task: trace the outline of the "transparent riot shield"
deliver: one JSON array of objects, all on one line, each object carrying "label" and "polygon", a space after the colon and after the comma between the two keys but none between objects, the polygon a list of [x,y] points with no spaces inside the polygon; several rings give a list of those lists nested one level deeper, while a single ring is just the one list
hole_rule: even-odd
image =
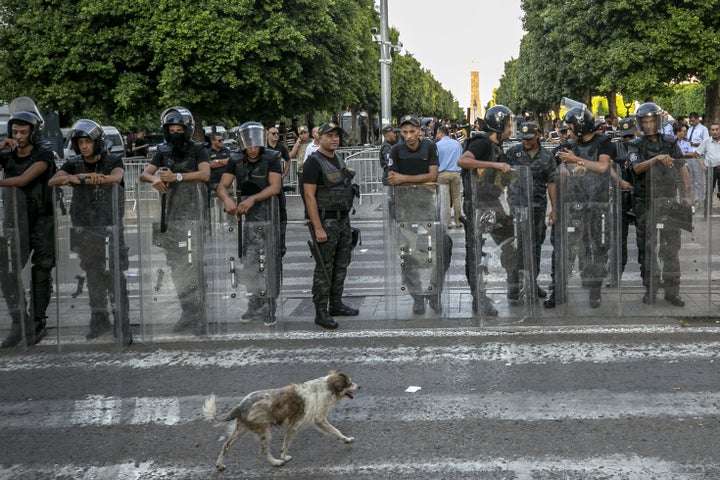
[{"label": "transparent riot shield", "polygon": [[624,293],[625,314],[655,319],[662,318],[704,319],[717,316],[717,308],[712,308],[711,296],[712,246],[713,226],[711,220],[703,220],[702,213],[692,214],[689,173],[686,166],[675,165],[669,168],[656,163],[646,173],[649,189],[648,201],[636,201],[640,277],[635,288]]},{"label": "transparent riot shield", "polygon": [[387,198],[385,227],[386,247],[385,299],[387,317],[393,319],[409,319],[426,315],[436,318],[448,315],[442,310],[448,308],[444,288],[445,276],[449,267],[452,242],[446,231],[447,219],[442,218],[445,211],[442,204],[446,200],[445,187],[437,184],[420,184],[422,185],[390,186]]},{"label": "transparent riot shield", "polygon": [[17,345],[27,346],[26,337],[34,327],[33,315],[30,311],[32,303],[26,297],[24,285],[30,286],[30,275],[23,268],[29,257],[29,240],[25,194],[20,190],[14,187],[1,187],[0,192],[0,284],[2,291],[3,300],[0,304],[0,333],[3,349]]},{"label": "transparent riot shield", "polygon": [[473,212],[466,212],[466,246],[468,250],[466,272],[470,283],[473,312],[481,318],[495,322],[522,321],[533,316],[537,291],[534,255],[533,222],[533,211],[531,205],[532,187],[530,171],[526,166],[515,166],[507,174],[491,168],[475,170],[471,178]]},{"label": "transparent riot shield", "polygon": [[54,192],[57,199],[55,211],[56,245],[56,297],[58,336],[60,344],[90,341],[102,343],[118,343],[127,345],[133,342],[129,316],[129,298],[126,275],[128,267],[128,254],[123,223],[125,195],[124,188],[117,184],[107,185],[83,185],[56,187]]},{"label": "transparent riot shield", "polygon": [[[608,281],[613,277],[608,270],[610,265],[617,269],[619,264],[610,262],[610,258],[619,258],[621,241],[622,201],[619,182],[622,175],[616,165],[610,165],[604,173],[594,172],[578,164],[564,163],[558,167],[557,209],[558,215],[554,248],[556,261],[554,283],[551,287],[557,309],[545,311],[549,315],[586,321],[605,321],[618,318],[621,313],[621,297],[622,283],[619,287],[607,288]],[[616,269],[615,278],[620,275]]]},{"label": "transparent riot shield", "polygon": [[232,333],[258,327],[274,326],[281,317],[281,304],[278,300],[280,289],[281,265],[278,198],[273,197],[254,205],[250,211],[239,220],[224,212],[223,202],[216,198],[213,207],[213,217],[219,219],[213,226],[209,249],[212,262],[208,294],[208,304],[211,312],[208,319],[211,333]]},{"label": "transparent riot shield", "polygon": [[162,195],[148,183],[138,182],[137,197],[141,296],[142,337],[147,340],[164,335],[203,335],[207,332],[205,266],[206,257],[204,249],[208,214],[206,185],[200,182],[171,182],[169,191]]}]

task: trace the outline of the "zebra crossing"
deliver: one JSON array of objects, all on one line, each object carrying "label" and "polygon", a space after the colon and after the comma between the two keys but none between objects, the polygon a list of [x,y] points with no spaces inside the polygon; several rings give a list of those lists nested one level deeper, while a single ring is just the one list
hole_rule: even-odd
[{"label": "zebra crossing", "polygon": [[[657,326],[651,327],[576,328],[523,330],[443,329],[371,330],[339,332],[289,331],[277,335],[237,334],[228,339],[113,351],[87,349],[57,354],[48,349],[0,356],[0,383],[11,386],[0,393],[0,479],[197,479],[214,477],[214,460],[228,432],[202,418],[202,404],[209,392],[217,393],[219,412],[227,412],[249,391],[303,381],[339,367],[362,386],[354,400],[343,399],[329,419],[356,441],[346,446],[311,429],[300,432],[292,450],[293,460],[281,468],[272,467],[257,457],[257,442],[247,436],[229,453],[223,478],[364,479],[514,478],[711,479],[720,476],[718,445],[720,402],[720,329],[713,327],[686,328]],[[281,433],[277,432],[272,449],[279,449]],[[408,386],[421,387],[414,393],[406,392]]]}]

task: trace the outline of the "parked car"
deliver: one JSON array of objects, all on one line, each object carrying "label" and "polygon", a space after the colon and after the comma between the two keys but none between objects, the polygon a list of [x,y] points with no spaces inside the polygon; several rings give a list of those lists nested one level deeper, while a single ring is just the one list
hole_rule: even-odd
[{"label": "parked car", "polygon": [[106,150],[110,150],[110,153],[125,156],[125,145],[124,138],[116,127],[112,126],[102,126],[106,137]]},{"label": "parked car", "polygon": [[155,154],[158,145],[164,142],[164,133],[152,133],[150,134],[146,134],[146,139],[148,143],[148,156],[151,157]]}]

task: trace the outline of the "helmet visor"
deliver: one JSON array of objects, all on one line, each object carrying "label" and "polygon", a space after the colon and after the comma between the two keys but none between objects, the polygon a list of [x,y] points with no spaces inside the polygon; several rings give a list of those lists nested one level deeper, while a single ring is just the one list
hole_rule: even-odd
[{"label": "helmet visor", "polygon": [[238,132],[238,141],[242,149],[244,150],[250,147],[265,147],[267,138],[266,130],[260,125],[251,125],[246,127],[242,127]]}]

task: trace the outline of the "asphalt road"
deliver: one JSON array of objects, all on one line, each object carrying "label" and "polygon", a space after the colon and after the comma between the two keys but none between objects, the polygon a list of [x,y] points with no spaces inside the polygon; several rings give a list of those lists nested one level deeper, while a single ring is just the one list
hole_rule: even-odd
[{"label": "asphalt road", "polygon": [[[105,345],[85,345],[58,354],[55,348],[39,346],[27,353],[0,351],[0,479],[274,479],[558,479],[720,479],[720,370],[718,366],[720,328],[700,325],[687,328],[670,326],[607,328],[525,329],[519,328],[322,331],[239,334],[222,339],[137,345],[130,349]],[[347,445],[311,429],[300,432],[291,450],[292,460],[284,467],[272,467],[257,456],[258,442],[246,435],[228,454],[225,473],[215,473],[214,463],[227,432],[202,417],[203,398],[214,391],[221,415],[252,391],[320,377],[332,369],[342,369],[363,387],[354,400],[345,399],[330,415],[331,422],[356,441]],[[271,450],[278,456],[282,434],[277,430]],[[421,387],[416,393],[405,392],[409,386]]]}]

